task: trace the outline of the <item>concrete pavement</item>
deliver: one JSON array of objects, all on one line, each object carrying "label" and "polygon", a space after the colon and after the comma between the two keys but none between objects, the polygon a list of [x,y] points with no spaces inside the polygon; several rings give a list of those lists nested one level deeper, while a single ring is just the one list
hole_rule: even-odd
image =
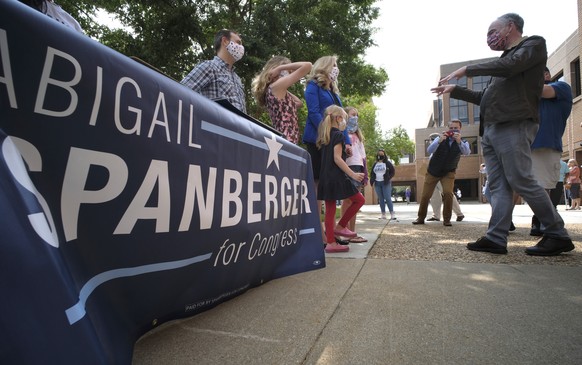
[{"label": "concrete pavement", "polygon": [[[136,343],[133,364],[140,364],[578,364],[582,362],[582,267],[568,267],[547,265],[521,265],[367,259],[367,254],[379,235],[390,235],[390,224],[408,225],[415,218],[418,205],[395,204],[398,221],[379,220],[379,207],[366,205],[358,215],[357,232],[369,240],[365,244],[352,244],[348,254],[327,254],[327,268],[271,281],[197,316],[167,323],[146,334]],[[484,233],[490,212],[488,204],[461,204],[467,219],[482,223]],[[516,225],[528,223],[532,213],[527,206],[518,206],[513,214]],[[582,223],[582,211],[564,212],[562,206],[560,212],[567,224]]]}]

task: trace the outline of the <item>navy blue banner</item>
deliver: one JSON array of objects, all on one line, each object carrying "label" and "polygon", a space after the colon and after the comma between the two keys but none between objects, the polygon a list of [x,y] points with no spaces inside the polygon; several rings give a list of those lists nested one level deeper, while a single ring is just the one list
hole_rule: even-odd
[{"label": "navy blue banner", "polygon": [[166,321],[199,313],[269,280],[325,266],[320,221],[313,188],[311,162],[306,151],[166,77],[62,25],[48,17],[14,1],[0,1],[0,293],[0,364],[130,364],[135,341],[145,332]]}]

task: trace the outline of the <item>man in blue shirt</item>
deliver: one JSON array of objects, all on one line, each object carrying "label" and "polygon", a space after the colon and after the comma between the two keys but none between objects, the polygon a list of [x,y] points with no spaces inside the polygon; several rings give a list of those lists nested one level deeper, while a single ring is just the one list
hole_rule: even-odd
[{"label": "man in blue shirt", "polygon": [[[551,82],[551,73],[546,66],[544,74],[544,86],[539,107],[540,119],[539,129],[531,146],[532,171],[539,184],[550,193],[554,207],[558,205],[561,195],[551,194],[551,190],[556,189],[560,178],[562,147],[562,137],[566,127],[567,121],[572,109],[572,93],[570,85],[562,81]],[[532,220],[530,235],[535,236],[543,236],[543,230],[537,217],[533,215]]]},{"label": "man in blue shirt", "polygon": [[246,114],[246,106],[244,88],[241,80],[234,70],[233,66],[235,62],[241,59],[244,54],[244,48],[240,36],[234,31],[223,29],[216,34],[214,40],[214,48],[216,52],[216,56],[211,60],[200,62],[180,83],[210,99],[225,98],[235,107]]}]

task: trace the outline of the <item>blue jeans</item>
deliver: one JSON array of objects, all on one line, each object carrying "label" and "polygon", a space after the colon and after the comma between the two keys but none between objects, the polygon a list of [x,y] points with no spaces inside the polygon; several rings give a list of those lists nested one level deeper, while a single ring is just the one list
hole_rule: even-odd
[{"label": "blue jeans", "polygon": [[491,202],[491,193],[489,187],[488,181],[486,181],[482,191],[483,195],[487,200],[490,204]]},{"label": "blue jeans", "polygon": [[558,237],[568,237],[563,220],[554,208],[549,196],[544,188],[539,185],[535,179],[532,172],[531,150],[530,146],[538,130],[538,125],[531,120],[524,120],[490,125],[486,125],[482,139],[483,155],[487,167],[488,179],[488,185],[491,196],[492,215],[489,222],[486,238],[493,242],[505,246],[507,242],[508,231],[512,220],[513,202],[513,195],[514,191],[525,199],[529,206],[545,228],[544,235]]},{"label": "blue jeans", "polygon": [[387,204],[390,213],[393,213],[393,204],[391,199],[392,191],[392,186],[391,182],[384,184],[384,182],[376,182],[374,185],[375,191],[378,197],[381,213],[385,215],[385,204]]}]

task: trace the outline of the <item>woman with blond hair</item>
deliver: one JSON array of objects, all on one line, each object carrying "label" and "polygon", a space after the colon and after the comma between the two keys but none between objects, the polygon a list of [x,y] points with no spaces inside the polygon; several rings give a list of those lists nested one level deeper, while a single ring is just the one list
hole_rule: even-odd
[{"label": "woman with blond hair", "polygon": [[252,91],[255,98],[260,106],[265,108],[269,114],[273,127],[284,135],[286,139],[295,144],[299,143],[299,128],[297,116],[297,109],[302,106],[302,102],[299,98],[288,91],[289,87],[298,82],[311,71],[312,65],[310,62],[298,62],[292,63],[288,58],[281,56],[273,56],[265,65],[262,70],[254,79],[252,83]]},{"label": "woman with blond hair", "polygon": [[[321,155],[319,150],[316,146],[317,135],[320,122],[324,119],[324,113],[327,107],[333,105],[342,106],[339,95],[338,82],[339,69],[337,65],[337,56],[324,56],[320,58],[315,62],[311,71],[307,78],[308,82],[304,94],[308,112],[307,119],[303,136],[303,141],[311,157],[314,177],[316,186],[319,179],[321,160]],[[351,141],[347,135],[347,131],[343,131],[346,145],[351,145]],[[345,148],[349,156],[351,154],[351,146]]]},{"label": "woman with blond hair", "polygon": [[[349,220],[354,216],[364,203],[365,199],[352,183],[350,179],[360,182],[364,179],[364,174],[353,172],[346,163],[345,140],[342,131],[346,130],[346,123],[347,113],[340,107],[332,104],[324,111],[325,117],[319,125],[316,146],[320,148],[322,157],[321,164],[320,178],[317,190],[317,199],[325,201],[325,251],[329,253],[349,251],[349,246],[336,243],[336,237],[345,237],[352,238],[358,235],[347,228]],[[351,204],[337,224],[335,220],[336,206],[336,200],[350,199]]]},{"label": "woman with blond hair", "polygon": [[[307,107],[308,113],[303,136],[303,141],[311,158],[314,182],[316,191],[318,185],[320,174],[322,155],[316,145],[319,124],[323,121],[326,108],[332,105],[342,106],[339,94],[338,82],[339,70],[337,63],[337,55],[320,57],[313,65],[313,67],[307,78],[307,83],[304,95]],[[351,142],[346,130],[344,133],[344,140],[346,144],[346,153],[351,156]],[[318,199],[318,207],[321,212],[322,201]]]},{"label": "woman with blond hair", "polygon": [[567,185],[569,185],[570,194],[572,202],[571,206],[568,210],[580,210],[580,185],[581,181],[580,174],[580,169],[576,160],[571,158],[568,162],[569,171],[567,175]]}]

